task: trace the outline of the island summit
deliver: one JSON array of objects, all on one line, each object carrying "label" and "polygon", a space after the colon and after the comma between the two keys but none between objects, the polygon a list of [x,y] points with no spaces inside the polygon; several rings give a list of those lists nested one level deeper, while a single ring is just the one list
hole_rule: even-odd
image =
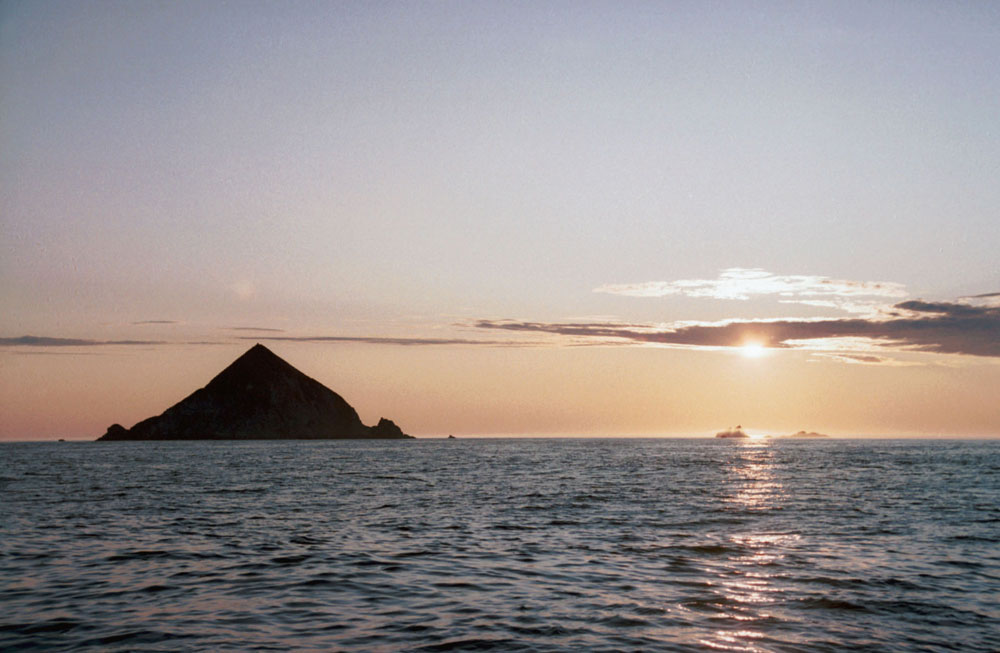
[{"label": "island summit", "polygon": [[163,440],[331,439],[412,439],[390,420],[383,418],[373,427],[365,426],[354,409],[338,394],[304,374],[260,344],[256,344],[203,387],[157,416],[140,421],[129,430],[114,423],[98,441]]}]

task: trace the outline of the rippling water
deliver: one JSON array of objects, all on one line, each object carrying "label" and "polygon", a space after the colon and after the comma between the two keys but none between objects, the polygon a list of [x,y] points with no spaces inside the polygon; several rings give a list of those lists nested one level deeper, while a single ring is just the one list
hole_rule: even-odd
[{"label": "rippling water", "polygon": [[935,651],[1000,649],[1000,443],[980,441],[852,441],[582,440],[424,440],[400,442],[213,442],[0,444],[0,647],[57,650],[529,650]]}]

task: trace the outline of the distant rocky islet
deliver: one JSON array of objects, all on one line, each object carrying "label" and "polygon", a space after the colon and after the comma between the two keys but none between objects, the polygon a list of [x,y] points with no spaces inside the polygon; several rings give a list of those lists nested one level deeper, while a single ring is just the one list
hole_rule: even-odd
[{"label": "distant rocky islet", "polygon": [[[794,434],[779,436],[768,435],[763,437],[770,439],[809,439],[828,438],[829,436],[821,433],[801,430]],[[715,437],[725,439],[743,439],[752,437],[743,430],[741,424],[734,428],[721,431],[716,433]]]},{"label": "distant rocky islet", "polygon": [[789,435],[783,436],[778,436],[776,437],[789,438],[802,438],[806,439],[811,438],[828,438],[829,436],[825,434],[814,432],[798,431],[797,433]]},{"label": "distant rocky islet", "polygon": [[734,428],[724,430],[716,433],[715,438],[746,438],[751,437],[743,431],[741,426],[738,425]]},{"label": "distant rocky islet", "polygon": [[390,420],[383,418],[374,427],[364,425],[355,409],[334,391],[304,374],[262,345],[256,344],[203,387],[157,416],[142,420],[129,429],[117,424],[110,426],[99,441],[165,440],[334,439],[412,439]]}]

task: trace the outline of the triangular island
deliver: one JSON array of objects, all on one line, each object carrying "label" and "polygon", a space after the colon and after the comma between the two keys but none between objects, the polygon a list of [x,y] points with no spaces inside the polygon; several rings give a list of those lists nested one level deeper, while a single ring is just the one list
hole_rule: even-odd
[{"label": "triangular island", "polygon": [[157,416],[142,420],[129,429],[113,424],[99,440],[197,440],[302,439],[412,439],[390,420],[382,418],[376,426],[364,426],[356,411],[340,395],[301,372],[261,344],[256,344],[216,376],[205,386]]}]

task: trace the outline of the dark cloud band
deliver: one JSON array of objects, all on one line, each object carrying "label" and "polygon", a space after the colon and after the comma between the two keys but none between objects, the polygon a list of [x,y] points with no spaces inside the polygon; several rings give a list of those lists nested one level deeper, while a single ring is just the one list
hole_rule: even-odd
[{"label": "dark cloud band", "polygon": [[688,325],[671,329],[637,328],[633,325],[544,323],[507,320],[479,320],[474,326],[483,329],[543,333],[582,338],[624,339],[628,341],[701,347],[738,347],[750,342],[773,348],[791,348],[797,341],[836,338],[867,338],[896,349],[992,357],[1000,357],[1000,308],[941,302],[914,301],[896,303],[894,317],[887,319],[851,319],[748,321],[733,321],[721,324]]},{"label": "dark cloud band", "polygon": [[518,347],[531,346],[536,343],[512,341],[465,339],[457,338],[384,337],[364,336],[262,336],[258,337],[246,336],[240,336],[240,340],[275,341],[311,343],[351,343],[406,346],[477,346],[500,347]]},{"label": "dark cloud band", "polygon": [[245,326],[235,326],[233,327],[226,327],[227,330],[234,331],[257,332],[266,332],[281,333],[285,331],[284,329],[263,327]]},{"label": "dark cloud band", "polygon": [[87,339],[48,337],[26,335],[18,337],[6,337],[0,338],[0,346],[15,347],[19,346],[38,347],[83,347],[117,345],[151,345],[166,344],[162,341],[149,341],[127,340],[104,341]]}]

